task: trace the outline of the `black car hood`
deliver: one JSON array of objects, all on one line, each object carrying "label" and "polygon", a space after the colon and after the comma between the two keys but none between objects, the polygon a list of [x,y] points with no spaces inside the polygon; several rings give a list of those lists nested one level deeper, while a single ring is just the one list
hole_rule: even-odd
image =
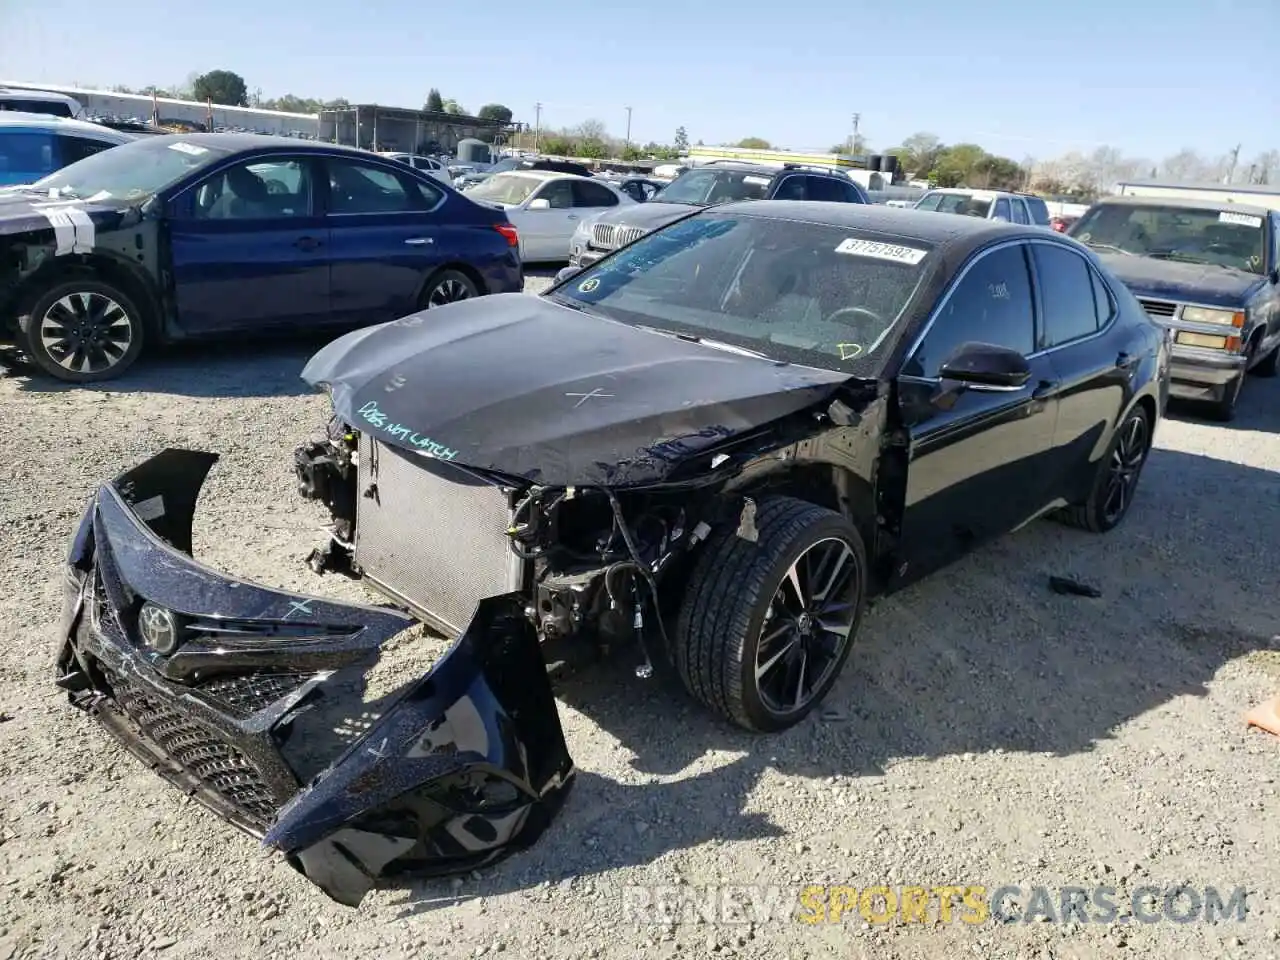
[{"label": "black car hood", "polygon": [[640,204],[621,206],[603,214],[597,216],[594,222],[640,227],[652,231],[696,212],[703,208],[687,204],[662,202],[651,200]]},{"label": "black car hood", "polygon": [[321,349],[307,364],[301,377],[313,386],[329,386],[336,416],[371,436],[404,449],[550,485],[626,485],[662,481],[679,462],[715,444],[801,410],[830,396],[849,377],[842,373],[776,363],[662,335],[589,315],[528,294],[500,294],[459,302],[345,335]]},{"label": "black car hood", "polygon": [[1252,293],[1266,279],[1256,275],[1212,265],[1194,264],[1135,255],[1099,254],[1100,261],[1137,296],[1192,302],[1221,307],[1242,307]]},{"label": "black car hood", "polygon": [[60,224],[75,236],[80,246],[92,246],[92,236],[87,244],[77,235],[85,229],[85,218],[76,213],[69,217],[59,215],[60,211],[82,211],[96,230],[119,222],[120,215],[132,205],[118,201],[56,200],[25,190],[7,188],[0,191],[0,236],[11,236],[38,231],[54,231]]}]

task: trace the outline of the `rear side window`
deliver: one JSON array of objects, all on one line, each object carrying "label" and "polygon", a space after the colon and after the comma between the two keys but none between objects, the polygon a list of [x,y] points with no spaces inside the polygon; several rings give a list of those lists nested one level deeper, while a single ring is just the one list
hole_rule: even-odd
[{"label": "rear side window", "polygon": [[1029,224],[1029,220],[1025,204],[1021,200],[1015,199],[1011,201],[1012,221],[1018,224]]},{"label": "rear side window", "polygon": [[59,168],[55,161],[54,138],[51,134],[32,131],[0,132],[0,184],[20,184],[34,182]]},{"label": "rear side window", "polygon": [[112,143],[75,136],[64,136],[59,137],[59,142],[62,165],[68,165],[107,149],[112,148]]},{"label": "rear side window", "polygon": [[1095,306],[1099,329],[1105,326],[1110,320],[1114,312],[1114,303],[1107,287],[1096,270],[1089,270],[1093,281]]},{"label": "rear side window", "polygon": [[73,116],[73,112],[69,104],[61,101],[39,100],[27,100],[7,97],[0,100],[0,110],[7,110],[56,116],[69,118]]},{"label": "rear side window", "polygon": [[1049,226],[1050,217],[1047,206],[1044,200],[1038,197],[1026,197],[1024,199],[1029,211],[1032,223],[1041,226]]},{"label": "rear side window", "polygon": [[809,176],[806,185],[806,199],[810,201],[835,202],[848,202],[848,196],[843,184],[832,178]]},{"label": "rear side window", "polygon": [[806,181],[812,179],[799,175],[792,175],[783,178],[777,186],[772,198],[776,200],[786,200],[801,201],[814,198],[806,195]]},{"label": "rear side window", "polygon": [[1047,348],[1061,345],[1091,334],[1099,328],[1097,293],[1092,272],[1083,257],[1063,247],[1042,243],[1031,244],[1043,312],[1042,348]]}]

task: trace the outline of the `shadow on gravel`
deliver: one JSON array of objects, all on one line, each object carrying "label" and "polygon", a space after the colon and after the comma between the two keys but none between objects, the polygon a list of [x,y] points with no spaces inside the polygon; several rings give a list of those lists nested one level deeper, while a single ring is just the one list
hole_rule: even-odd
[{"label": "shadow on gravel", "polygon": [[1168,417],[1186,422],[1200,422],[1211,427],[1229,430],[1280,433],[1280,378],[1263,378],[1250,375],[1242,388],[1234,420],[1225,423],[1214,420],[1206,405],[1191,401],[1171,400],[1167,412]]},{"label": "shadow on gravel", "polygon": [[307,359],[343,331],[327,331],[321,334],[247,341],[178,344],[151,351],[140,358],[136,365],[118,379],[82,385],[64,383],[25,366],[11,368],[8,375],[20,381],[19,391],[41,393],[89,392],[118,394],[145,393],[207,398],[263,397],[308,395],[313,392],[299,377]]},{"label": "shadow on gravel", "polygon": [[[1280,563],[1280,474],[1205,457],[1158,449],[1151,456],[1133,507],[1121,528],[1101,537],[1044,521],[995,542],[870,610],[842,679],[816,714],[783,735],[758,737],[734,729],[695,704],[674,684],[633,678],[633,654],[623,651],[608,663],[579,670],[557,682],[558,698],[600,726],[592,738],[614,738],[639,773],[675,779],[628,785],[585,770],[556,822],[537,844],[454,893],[448,885],[429,881],[408,888],[399,908],[410,913],[456,903],[459,896],[489,896],[651,863],[669,852],[705,844],[783,835],[765,814],[745,812],[751,793],[770,770],[789,776],[876,778],[893,765],[997,750],[1062,756],[1089,752],[1118,728],[1179,697],[1204,695],[1206,685],[1226,662],[1279,646],[1280,602],[1272,573]],[[1051,593],[1048,578],[1057,573],[1101,587],[1100,600]],[[990,804],[989,788],[952,778],[953,789],[974,791],[956,803]],[[1223,536],[1226,525],[1250,524],[1251,535]],[[848,842],[875,842],[853,832]]]}]

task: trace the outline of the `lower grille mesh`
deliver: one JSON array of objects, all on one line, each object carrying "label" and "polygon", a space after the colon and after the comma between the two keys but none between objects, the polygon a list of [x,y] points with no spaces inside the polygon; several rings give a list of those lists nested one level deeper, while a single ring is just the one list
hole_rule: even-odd
[{"label": "lower grille mesh", "polygon": [[275,819],[277,806],[259,771],[243,753],[221,739],[215,731],[171,705],[151,696],[139,684],[113,673],[109,679],[117,703],[154,745],[184,769],[235,807],[258,828],[264,829]]},{"label": "lower grille mesh", "polygon": [[221,705],[242,716],[250,715],[261,710],[291,693],[308,679],[306,675],[289,674],[256,674],[245,676],[211,679],[197,688]]}]

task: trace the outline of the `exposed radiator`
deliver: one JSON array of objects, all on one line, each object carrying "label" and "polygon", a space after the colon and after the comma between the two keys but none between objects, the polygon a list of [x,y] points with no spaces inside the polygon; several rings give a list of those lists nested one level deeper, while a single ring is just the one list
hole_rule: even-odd
[{"label": "exposed radiator", "polygon": [[511,551],[506,532],[513,520],[506,492],[496,484],[454,464],[382,444],[362,433],[359,442],[358,489],[355,558],[366,578],[389,595],[403,602],[438,629],[456,637],[466,628],[480,599],[518,590],[523,586],[523,562]]}]

